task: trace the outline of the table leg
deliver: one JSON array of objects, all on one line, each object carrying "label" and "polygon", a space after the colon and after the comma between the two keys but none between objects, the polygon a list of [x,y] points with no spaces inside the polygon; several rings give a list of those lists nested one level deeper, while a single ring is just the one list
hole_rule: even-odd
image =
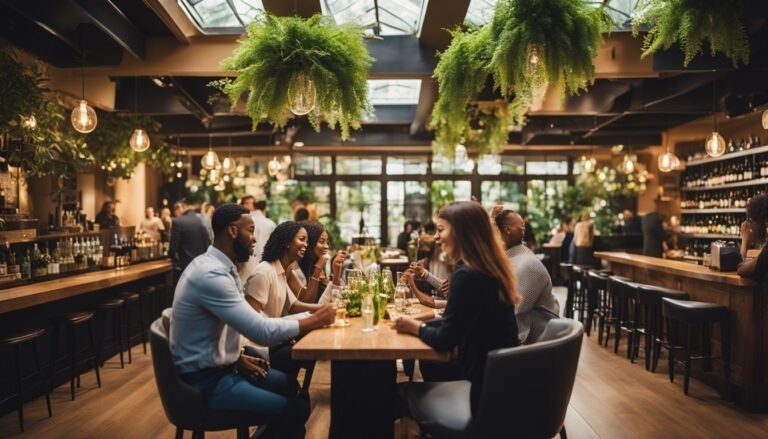
[{"label": "table leg", "polygon": [[373,439],[392,439],[394,435],[394,426],[397,398],[396,377],[397,373],[395,361],[331,361],[331,425],[329,438],[334,439],[362,438]]}]

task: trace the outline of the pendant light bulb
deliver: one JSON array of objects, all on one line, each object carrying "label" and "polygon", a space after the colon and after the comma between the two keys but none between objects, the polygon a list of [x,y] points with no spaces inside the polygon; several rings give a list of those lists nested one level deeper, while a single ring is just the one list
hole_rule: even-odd
[{"label": "pendant light bulb", "polygon": [[137,152],[143,152],[149,149],[150,145],[150,140],[146,132],[142,128],[138,128],[134,130],[134,131],[130,139],[130,145],[133,150]]},{"label": "pendant light bulb", "polygon": [[208,170],[219,169],[221,168],[221,164],[219,160],[218,156],[215,151],[214,151],[209,146],[209,151],[205,153],[201,161],[201,165],[204,169]]},{"label": "pendant light bulb", "polygon": [[768,109],[767,109],[763,112],[762,117],[762,127],[767,130],[768,130]]},{"label": "pendant light bulb", "polygon": [[705,145],[705,149],[708,155],[712,157],[719,157],[723,155],[726,151],[726,144],[723,138],[717,131],[713,131],[708,137]]},{"label": "pendant light bulb", "polygon": [[97,115],[93,108],[89,106],[86,100],[80,100],[71,113],[71,123],[76,131],[86,134],[91,132],[97,127]]},{"label": "pendant light bulb", "polygon": [[591,155],[588,159],[586,156],[582,156],[582,160],[581,164],[582,170],[583,170],[588,173],[594,173],[596,169],[596,159],[594,159]]},{"label": "pendant light bulb", "polygon": [[214,184],[214,185],[219,183],[221,178],[221,171],[218,169],[214,168],[209,170],[207,176],[207,181],[212,184]]},{"label": "pendant light bulb", "polygon": [[299,73],[294,77],[293,81],[289,84],[288,93],[292,100],[290,111],[294,114],[298,116],[306,115],[315,109],[317,93],[313,82],[305,73]]},{"label": "pendant light bulb", "polygon": [[26,118],[22,116],[22,124],[25,128],[30,129],[35,129],[37,126],[37,122],[36,118],[33,114]]},{"label": "pendant light bulb", "polygon": [[276,158],[276,156],[273,156],[273,159],[268,162],[268,171],[269,175],[273,177],[277,176],[281,169],[282,169],[282,165],[280,163]]},{"label": "pendant light bulb", "polygon": [[658,157],[658,167],[661,172],[670,172],[675,169],[680,165],[680,161],[678,157],[674,154],[668,151],[666,151]]},{"label": "pendant light bulb", "polygon": [[225,174],[229,174],[235,171],[237,165],[235,160],[233,159],[229,156],[227,156],[222,160],[221,165],[221,171]]},{"label": "pendant light bulb", "polygon": [[630,154],[626,154],[623,161],[621,166],[621,170],[626,174],[632,174],[636,169],[636,165],[634,161],[632,156]]}]

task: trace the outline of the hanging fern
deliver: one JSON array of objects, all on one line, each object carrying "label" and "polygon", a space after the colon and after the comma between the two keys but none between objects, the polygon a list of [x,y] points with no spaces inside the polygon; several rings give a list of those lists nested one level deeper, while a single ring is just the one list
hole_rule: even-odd
[{"label": "hanging fern", "polygon": [[712,57],[719,51],[730,58],[735,68],[749,63],[750,53],[749,42],[744,21],[744,0],[640,0],[637,5],[638,15],[633,22],[633,35],[637,35],[641,26],[646,25],[652,26],[644,38],[642,58],[661,50],[670,48],[675,42],[680,45],[685,55],[684,66],[688,65],[695,56],[702,52],[704,39],[708,41]]},{"label": "hanging fern", "polygon": [[[563,102],[567,95],[574,95],[594,83],[594,67],[592,62],[603,41],[603,33],[608,32],[613,24],[604,6],[595,8],[588,5],[582,0],[501,0],[497,5],[490,25],[493,43],[493,54],[491,66],[495,83],[505,96],[512,95],[523,104],[531,105],[535,92],[548,84],[556,84]],[[532,62],[534,54],[537,62]]]},{"label": "hanging fern", "polygon": [[337,25],[329,18],[316,15],[307,20],[296,17],[277,17],[267,13],[263,18],[254,21],[247,27],[247,38],[242,41],[231,57],[222,61],[222,67],[238,74],[237,78],[217,82],[212,84],[223,90],[234,107],[244,94],[248,93],[246,112],[252,118],[254,127],[264,118],[281,128],[287,123],[295,93],[293,85],[298,75],[306,75],[314,84],[316,91],[315,111],[308,114],[309,120],[313,127],[319,131],[321,120],[333,128],[340,126],[342,140],[349,139],[350,128],[360,129],[362,112],[371,110],[367,95],[367,71],[373,61],[363,41],[362,29],[352,25]]}]

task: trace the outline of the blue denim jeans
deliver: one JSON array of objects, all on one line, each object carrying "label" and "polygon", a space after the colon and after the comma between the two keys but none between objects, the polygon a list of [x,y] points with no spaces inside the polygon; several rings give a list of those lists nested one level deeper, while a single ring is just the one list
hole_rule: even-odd
[{"label": "blue denim jeans", "polygon": [[269,369],[267,378],[254,384],[230,368],[226,369],[209,369],[185,375],[183,380],[201,391],[209,408],[221,410],[251,411],[260,417],[268,416],[270,425],[268,437],[289,438],[303,438],[305,433],[304,425],[310,414],[310,408],[307,401],[297,397],[297,382],[279,370]]}]

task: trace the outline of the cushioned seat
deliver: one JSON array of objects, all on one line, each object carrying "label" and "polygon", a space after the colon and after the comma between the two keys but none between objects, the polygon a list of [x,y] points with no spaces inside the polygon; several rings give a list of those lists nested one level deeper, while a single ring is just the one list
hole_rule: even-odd
[{"label": "cushioned seat", "polygon": [[[10,359],[13,366],[16,388],[16,393],[3,400],[6,401],[15,400],[18,416],[18,420],[21,432],[24,432],[24,409],[23,411],[25,381],[28,384],[35,383],[40,386],[45,395],[48,413],[49,418],[52,416],[50,397],[50,383],[44,376],[42,371],[37,348],[37,341],[46,331],[42,328],[37,328],[33,329],[26,329],[0,337],[0,347],[3,348],[0,352],[5,357]],[[31,350],[34,363],[34,374],[30,375],[27,370],[23,367],[23,356],[22,347],[26,345]]]},{"label": "cushioned seat", "polygon": [[549,322],[539,342],[519,347],[500,349],[489,352],[485,370],[485,377],[476,415],[472,417],[470,409],[470,382],[459,381],[428,383],[414,383],[408,386],[407,396],[412,415],[419,425],[423,433],[434,439],[532,437],[548,438],[560,434],[565,437],[564,421],[575,378],[584,330],[580,323],[570,319],[554,319]]},{"label": "cushioned seat", "polygon": [[95,316],[93,312],[86,311],[84,312],[77,312],[67,313],[55,316],[51,318],[52,321],[59,324],[75,325],[79,324],[84,323],[90,320]]},{"label": "cushioned seat", "polygon": [[726,321],[729,317],[728,308],[718,304],[711,303],[663,298],[662,304],[664,315],[668,318],[684,322],[694,323],[715,322]]},{"label": "cushioned seat", "polygon": [[38,328],[36,329],[29,329],[20,331],[9,335],[3,336],[0,340],[0,346],[9,346],[22,344],[36,339],[41,336],[46,332],[45,329]]}]

